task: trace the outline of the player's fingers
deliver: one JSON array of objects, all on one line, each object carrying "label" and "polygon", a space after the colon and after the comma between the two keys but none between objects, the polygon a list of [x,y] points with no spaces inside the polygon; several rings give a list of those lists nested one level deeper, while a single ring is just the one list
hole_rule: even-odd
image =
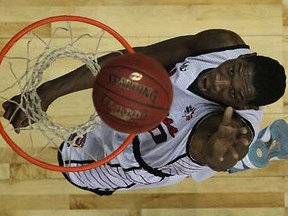
[{"label": "player's fingers", "polygon": [[21,127],[26,126],[27,126],[26,123],[28,119],[26,115],[26,113],[21,110],[19,110],[19,113],[17,121],[19,126]]},{"label": "player's fingers", "polygon": [[227,107],[224,112],[222,120],[221,125],[226,126],[231,126],[232,123],[233,109],[232,107]]},{"label": "player's fingers", "polygon": [[243,135],[245,137],[248,132],[248,129],[245,127],[242,127],[235,129],[235,133],[237,138],[241,138]]},{"label": "player's fingers", "polygon": [[17,111],[17,112],[13,114],[12,119],[11,118],[10,122],[13,126],[16,133],[20,133],[20,129],[21,127],[25,127],[25,123],[27,118],[25,114],[26,113],[24,113],[20,110]]},{"label": "player's fingers", "polygon": [[225,110],[223,115],[222,120],[218,128],[218,133],[220,137],[225,137],[232,136],[232,134],[235,134],[235,130],[232,126],[232,125],[233,108],[228,106]]},{"label": "player's fingers", "polygon": [[237,145],[248,146],[250,143],[248,139],[244,137],[240,138],[238,138],[236,143],[235,144]]},{"label": "player's fingers", "polygon": [[238,159],[239,157],[239,155],[236,150],[233,146],[230,146],[229,150],[228,151],[232,156],[234,159]]},{"label": "player's fingers", "polygon": [[6,102],[2,103],[2,106],[5,110],[8,109],[10,103],[8,101],[4,101]]},{"label": "player's fingers", "polygon": [[246,127],[242,127],[238,129],[238,133],[240,134],[244,134],[243,135],[248,133],[248,131]]},{"label": "player's fingers", "polygon": [[219,148],[217,153],[218,155],[218,160],[221,162],[223,162],[226,154],[227,154],[228,148],[225,144],[224,147],[223,145],[220,149]]},{"label": "player's fingers", "polygon": [[10,121],[15,117],[12,116],[16,116],[14,115],[18,112],[18,108],[19,109],[17,104],[13,102],[7,101],[3,103],[2,106],[4,108],[3,113],[4,111],[3,116],[4,118]]},{"label": "player's fingers", "polygon": [[8,102],[6,102],[2,104],[2,108],[3,107],[5,111],[4,112],[3,117],[8,120],[10,119],[13,113],[13,105]]},{"label": "player's fingers", "polygon": [[5,111],[2,113],[4,113],[3,116],[5,118],[8,120],[10,120],[14,114],[14,112],[17,112],[18,110],[17,106],[18,108],[20,101],[20,97],[18,96],[20,95],[12,97],[10,100],[4,101],[6,102],[1,101],[2,103],[2,107],[3,107]]}]

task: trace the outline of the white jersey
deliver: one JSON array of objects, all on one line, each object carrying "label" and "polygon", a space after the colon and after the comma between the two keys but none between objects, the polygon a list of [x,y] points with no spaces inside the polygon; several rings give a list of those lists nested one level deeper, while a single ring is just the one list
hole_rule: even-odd
[{"label": "white jersey", "polygon": [[[173,85],[173,101],[168,115],[162,123],[154,130],[137,135],[134,140],[132,145],[130,145],[118,156],[108,164],[88,171],[75,173],[66,173],[65,175],[68,180],[81,188],[91,190],[99,194],[104,194],[112,192],[118,189],[126,189],[162,186],[176,183],[187,177],[191,178],[197,181],[201,181],[214,175],[216,173],[206,165],[202,165],[189,156],[188,145],[195,129],[199,123],[208,116],[216,112],[224,111],[225,107],[199,96],[188,90],[189,86],[196,80],[200,73],[208,69],[215,68],[227,60],[236,58],[240,55],[252,52],[247,48],[233,48],[190,57],[186,58],[184,62],[176,64],[171,77],[171,81]],[[95,143],[105,141],[105,152],[111,153],[122,144],[127,135],[113,130],[106,125],[102,123],[100,136],[99,129],[88,133],[83,147],[91,154],[95,155],[100,153],[95,151]],[[263,115],[262,109],[258,110],[235,110],[251,128],[255,139],[260,127]],[[82,154],[83,150],[64,145],[62,152],[65,154],[72,151],[72,159],[76,164],[91,159],[87,154]]]}]

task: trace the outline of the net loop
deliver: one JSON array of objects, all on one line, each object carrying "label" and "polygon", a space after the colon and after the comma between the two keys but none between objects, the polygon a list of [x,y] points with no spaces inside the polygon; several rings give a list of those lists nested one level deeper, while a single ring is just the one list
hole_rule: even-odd
[{"label": "net loop", "polygon": [[37,87],[38,87],[42,80],[43,74],[46,69],[51,66],[52,63],[61,58],[72,58],[76,60],[82,61],[95,77],[100,69],[100,67],[95,58],[95,53],[86,53],[71,49],[71,47],[60,47],[62,48],[47,49],[38,57],[34,66],[28,71],[26,71],[27,76],[31,72],[31,77],[26,84],[24,91],[21,95],[22,103],[22,108],[25,112],[27,117],[30,122],[35,122],[36,124],[44,126],[44,130],[39,127],[45,134],[45,130],[49,131],[49,133],[54,132],[56,136],[60,136],[66,141],[71,134],[76,134],[74,139],[69,139],[69,142],[73,143],[74,142],[81,137],[86,133],[94,129],[99,122],[95,113],[92,114],[87,121],[79,125],[72,127],[65,127],[50,120],[46,113],[42,109],[41,100],[36,91]]},{"label": "net loop", "polygon": [[[56,150],[62,156],[63,162],[67,161],[71,162],[69,152],[67,156],[63,155],[59,147],[61,143],[65,142],[72,146],[82,147],[77,144],[85,139],[86,134],[91,131],[100,131],[103,125],[101,120],[94,109],[88,115],[87,119],[78,124],[71,126],[64,125],[54,121],[52,116],[49,116],[43,108],[41,99],[37,92],[37,88],[44,82],[45,74],[47,69],[51,72],[52,64],[59,59],[72,60],[79,61],[89,69],[93,76],[97,76],[101,68],[98,62],[97,58],[102,55],[114,53],[123,54],[121,51],[112,51],[101,45],[103,39],[111,38],[111,34],[116,41],[117,45],[121,44],[129,53],[134,53],[132,47],[115,31],[102,23],[88,18],[76,16],[57,16],[40,20],[24,28],[8,41],[0,53],[0,66],[4,65],[3,60],[8,64],[8,71],[10,68],[10,85],[5,83],[0,91],[0,98],[5,101],[9,101],[15,107],[14,112],[10,117],[10,121],[4,127],[0,121],[0,133],[5,140],[15,152],[30,162],[38,166],[51,170],[66,172],[71,172],[87,170],[104,164],[110,161],[123,151],[132,141],[135,134],[127,135],[127,139],[113,153],[107,152],[102,159],[90,154],[84,148],[76,148],[92,160],[91,164],[84,164],[75,166],[71,164],[56,165],[47,160],[46,163],[46,153],[51,149]],[[30,143],[29,150],[27,152],[12,140],[15,134],[10,122],[17,116],[19,111],[23,112],[26,117],[24,125],[29,125],[24,128],[19,128],[21,137],[25,137],[25,142]],[[43,37],[37,32],[37,28],[43,25],[54,23],[58,22],[53,32],[47,36]],[[73,32],[74,22],[81,22],[87,24],[88,28],[84,28],[91,33],[84,32],[80,35],[75,37]],[[23,47],[22,43],[21,38],[26,46],[26,54],[17,56],[9,52],[11,48],[17,49],[18,41],[21,49]],[[86,41],[82,40],[88,40],[91,44],[86,52]],[[105,142],[101,142],[96,145],[104,149]],[[61,45],[53,42],[58,39],[63,40]],[[108,37],[104,37],[104,33],[109,33]],[[34,141],[34,134],[38,142]],[[43,47],[39,49],[39,43]],[[63,26],[57,28],[58,24]],[[22,67],[19,71],[20,63]],[[22,145],[22,139],[19,144]],[[65,33],[64,37],[60,36]],[[54,155],[58,154],[54,151]]]}]

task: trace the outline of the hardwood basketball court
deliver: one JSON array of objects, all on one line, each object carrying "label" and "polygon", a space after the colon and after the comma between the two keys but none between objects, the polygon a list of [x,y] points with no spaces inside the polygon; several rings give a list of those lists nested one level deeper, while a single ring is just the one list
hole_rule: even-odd
[{"label": "hardwood basketball court", "polygon": [[[16,155],[1,138],[0,143],[0,216],[7,216],[102,216],[185,216],[241,216],[245,215],[264,216],[288,216],[288,161],[273,161],[266,169],[249,171],[231,175],[222,172],[212,178],[200,183],[188,179],[179,184],[163,188],[140,190],[125,192],[118,192],[108,197],[101,197],[74,187],[64,180],[61,173],[44,170],[28,163]],[[156,1],[124,0],[77,0],[42,0],[16,0],[12,1],[0,0],[0,49],[17,32],[30,23],[47,17],[66,14],[84,16],[98,20],[110,26],[120,33],[133,46],[145,45],[176,36],[195,33],[210,28],[224,28],[237,31],[257,54],[270,56],[278,60],[287,68],[288,46],[288,0],[202,0],[160,0]],[[282,118],[288,121],[288,93],[281,100],[265,109],[263,128],[275,119]],[[69,110],[69,106],[62,104],[60,110],[54,110],[58,117],[69,119],[64,113]],[[79,117],[85,113],[87,109],[79,110]],[[74,96],[81,98],[81,93]]]}]

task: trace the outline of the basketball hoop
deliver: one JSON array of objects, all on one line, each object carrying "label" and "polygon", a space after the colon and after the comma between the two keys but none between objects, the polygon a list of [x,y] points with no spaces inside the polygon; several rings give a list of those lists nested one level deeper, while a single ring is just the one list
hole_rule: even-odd
[{"label": "basketball hoop", "polygon": [[[119,148],[110,154],[100,159],[95,159],[94,162],[80,166],[61,166],[56,163],[45,161],[45,150],[56,149],[55,156],[61,151],[58,145],[62,142],[68,142],[73,145],[76,139],[90,131],[95,130],[99,127],[101,120],[97,113],[92,113],[87,122],[81,123],[75,126],[66,127],[52,121],[42,109],[35,89],[43,82],[44,71],[48,70],[56,60],[66,58],[76,60],[87,66],[95,77],[100,69],[97,60],[99,56],[113,52],[112,50],[118,50],[118,45],[123,47],[130,53],[134,53],[134,51],[124,38],[114,30],[106,25],[95,20],[83,17],[63,15],[64,16],[55,16],[40,20],[29,25],[13,36],[4,47],[0,53],[0,66],[3,66],[5,71],[9,70],[10,77],[5,80],[5,88],[1,89],[0,94],[1,100],[6,101],[15,95],[20,94],[21,100],[25,100],[28,105],[24,107],[19,102],[19,109],[23,110],[31,122],[36,122],[21,130],[20,136],[15,134],[9,122],[5,125],[0,121],[0,133],[9,146],[19,155],[28,161],[40,167],[50,170],[64,172],[75,172],[87,170],[97,167],[109,162],[123,151],[132,141],[136,134],[130,134]],[[111,50],[100,50],[103,49],[101,42],[106,39],[110,41],[114,38],[116,49],[111,45]],[[51,35],[47,34],[42,37],[41,28],[55,28]],[[23,43],[27,48],[24,54],[17,54],[17,46],[23,47]],[[77,35],[79,31],[74,31],[73,25],[87,31]],[[75,139],[69,140],[72,134],[75,134]],[[17,62],[23,63],[23,69],[17,69],[22,65]],[[84,51],[78,44],[84,44]],[[85,40],[89,41],[89,46],[85,47],[86,42]],[[43,47],[42,51],[38,52],[39,46]],[[93,50],[85,50],[92,46]],[[4,67],[3,60],[7,61]],[[95,45],[91,45],[94,40]],[[41,141],[42,145],[38,146]]]}]

